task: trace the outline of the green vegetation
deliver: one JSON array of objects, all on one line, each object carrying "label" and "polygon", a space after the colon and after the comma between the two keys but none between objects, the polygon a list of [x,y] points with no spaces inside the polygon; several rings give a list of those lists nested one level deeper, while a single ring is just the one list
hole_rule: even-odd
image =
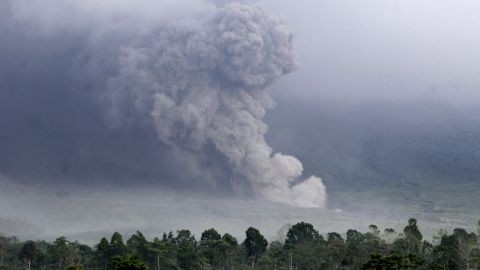
[{"label": "green vegetation", "polygon": [[110,239],[103,238],[93,247],[69,241],[63,236],[50,243],[45,241],[20,241],[15,237],[0,236],[0,269],[57,270],[148,270],[202,269],[207,270],[245,270],[254,269],[291,270],[337,269],[354,270],[392,270],[396,269],[423,270],[449,269],[447,270],[480,269],[480,243],[476,233],[457,228],[450,234],[442,230],[434,237],[432,242],[425,241],[415,219],[410,219],[402,232],[397,234],[394,229],[388,228],[381,232],[377,226],[371,224],[368,232],[364,233],[354,230],[349,230],[344,234],[333,232],[323,236],[309,223],[301,222],[294,225],[289,229],[285,240],[268,242],[258,229],[251,227],[246,230],[245,239],[240,243],[230,234],[222,235],[212,228],[204,231],[198,241],[188,230],[166,233],[160,238],[155,238],[151,241],[147,240],[142,233],[138,231],[125,242],[121,234],[115,232]]}]

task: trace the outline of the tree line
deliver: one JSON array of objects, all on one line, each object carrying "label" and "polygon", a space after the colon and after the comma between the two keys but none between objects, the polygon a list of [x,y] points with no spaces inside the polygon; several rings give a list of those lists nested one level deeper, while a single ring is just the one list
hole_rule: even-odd
[{"label": "tree line", "polygon": [[31,240],[22,242],[17,237],[0,236],[0,269],[55,270],[123,270],[127,269],[152,270],[201,270],[248,270],[252,269],[289,270],[339,269],[352,270],[361,269],[365,270],[416,269],[435,270],[480,269],[480,242],[476,234],[457,227],[452,233],[442,230],[430,241],[424,240],[415,219],[409,219],[402,232],[397,232],[389,227],[382,232],[376,225],[369,225],[369,231],[364,233],[351,229],[343,234],[332,232],[322,236],[310,223],[300,222],[290,227],[284,240],[268,242],[258,229],[251,227],[246,230],[244,240],[240,242],[228,233],[222,235],[212,228],[204,231],[198,240],[189,230],[165,233],[161,238],[156,237],[150,242],[139,230],[125,241],[120,233],[116,232],[108,239],[104,237],[93,247],[61,237],[52,242]]}]

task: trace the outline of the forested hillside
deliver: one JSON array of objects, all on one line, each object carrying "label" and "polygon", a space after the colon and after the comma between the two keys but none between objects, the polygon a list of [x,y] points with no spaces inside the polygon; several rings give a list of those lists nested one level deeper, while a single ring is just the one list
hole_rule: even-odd
[{"label": "forested hillside", "polygon": [[[475,222],[480,213],[478,208],[479,202],[475,193],[479,187],[480,150],[478,144],[480,133],[477,108],[454,106],[445,101],[428,99],[351,102],[347,100],[327,100],[320,102],[293,97],[288,99],[277,97],[279,104],[271,113],[267,114],[267,122],[270,128],[267,138],[273,147],[281,152],[288,152],[302,160],[307,175],[312,174],[320,176],[328,189],[330,207],[355,212],[370,209],[369,214],[381,212],[394,213],[389,209],[400,209],[407,213],[405,217],[414,216],[435,222],[453,224],[458,227],[464,227]],[[286,108],[282,104],[292,104]],[[464,221],[468,224],[457,224]]]},{"label": "forested hillside", "polygon": [[237,239],[227,233],[222,235],[213,228],[205,230],[198,239],[188,230],[166,233],[149,241],[139,230],[125,241],[120,233],[116,232],[108,239],[104,237],[93,247],[61,237],[52,242],[40,241],[20,241],[17,237],[0,236],[0,269],[67,269],[71,270],[88,269],[222,269],[351,269],[480,269],[480,244],[476,233],[457,228],[451,233],[442,230],[430,241],[424,239],[415,219],[410,219],[401,233],[389,228],[382,230],[375,225],[370,225],[368,233],[352,230],[342,233],[332,232],[322,236],[310,223],[300,222],[290,227],[285,236],[269,243],[258,229],[251,227],[246,230],[244,239]]}]

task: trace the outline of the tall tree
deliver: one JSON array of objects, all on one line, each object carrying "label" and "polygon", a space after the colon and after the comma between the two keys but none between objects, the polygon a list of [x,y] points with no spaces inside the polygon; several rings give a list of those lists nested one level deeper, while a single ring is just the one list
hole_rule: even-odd
[{"label": "tall tree", "polygon": [[247,256],[251,257],[251,264],[253,268],[258,259],[265,251],[268,244],[267,240],[264,237],[259,231],[258,229],[251,227],[249,227],[246,231],[246,239],[245,239],[243,244],[246,250]]},{"label": "tall tree", "polygon": [[206,230],[202,233],[200,241],[200,248],[203,255],[207,260],[212,269],[216,269],[222,258],[222,251],[225,247],[222,244],[221,236],[215,229],[211,228],[211,229]]},{"label": "tall tree", "polygon": [[231,235],[227,233],[226,233],[222,236],[221,243],[222,258],[223,264],[223,268],[226,269],[230,269],[233,263],[234,254],[237,249],[238,245],[237,239]]},{"label": "tall tree", "polygon": [[413,218],[411,218],[408,220],[408,224],[404,229],[404,233],[407,238],[414,238],[419,241],[421,241],[423,238],[422,234],[418,228],[417,224],[417,220]]},{"label": "tall tree", "polygon": [[465,229],[457,228],[455,229],[454,230],[453,235],[457,238],[458,242],[458,250],[461,261],[461,266],[465,268],[466,269],[470,269],[472,259],[473,255],[472,251],[477,245],[477,237],[475,233],[468,233]]},{"label": "tall tree", "polygon": [[133,254],[138,256],[145,262],[147,262],[151,260],[151,248],[150,244],[146,239],[143,234],[139,231],[138,230],[135,234],[130,237],[127,241],[127,249],[130,254]]},{"label": "tall tree", "polygon": [[434,251],[436,256],[437,261],[444,269],[455,270],[463,269],[461,263],[461,257],[459,253],[459,242],[457,238],[453,235],[447,235],[443,236],[439,245],[435,247]]},{"label": "tall tree", "polygon": [[121,234],[117,232],[116,232],[112,235],[110,243],[110,256],[124,256],[126,253],[126,247],[123,241],[123,238]]},{"label": "tall tree", "polygon": [[332,266],[334,269],[338,269],[344,262],[343,260],[345,255],[345,242],[341,235],[335,232],[332,232],[327,234],[327,258],[328,264]]},{"label": "tall tree", "polygon": [[173,233],[169,232],[168,236],[165,232],[161,240],[157,237],[153,240],[152,247],[152,251],[155,255],[155,269],[160,270],[158,269],[167,270],[173,270],[177,269],[177,247]]},{"label": "tall tree", "polygon": [[104,236],[96,246],[95,255],[98,264],[99,263],[103,266],[104,270],[107,270],[108,266],[110,263],[110,245],[108,241]]},{"label": "tall tree", "polygon": [[397,239],[394,243],[394,249],[396,252],[408,254],[409,253],[419,253],[422,242],[423,236],[418,228],[417,224],[417,220],[411,217],[408,221],[408,225],[404,228],[403,233],[404,231],[404,237]]},{"label": "tall tree", "polygon": [[113,258],[113,266],[114,270],[148,270],[148,268],[146,264],[139,257],[134,255],[132,256],[118,256],[118,255]]},{"label": "tall tree", "polygon": [[5,252],[7,247],[8,241],[7,237],[6,237],[2,234],[0,234],[0,269],[2,269],[4,268],[5,258]]},{"label": "tall tree", "polygon": [[30,270],[31,268],[31,264],[37,252],[37,250],[36,245],[34,241],[28,241],[26,242],[25,242],[20,252],[19,257],[21,259],[26,261],[27,263],[27,269]]},{"label": "tall tree", "polygon": [[197,243],[194,237],[189,230],[181,230],[177,232],[175,240],[177,244],[178,251],[177,252],[177,256],[178,266],[182,269],[200,269],[200,259],[199,255],[197,251]]},{"label": "tall tree", "polygon": [[360,232],[356,230],[348,229],[346,236],[346,261],[347,265],[351,265],[355,269],[357,269],[366,262],[366,257],[370,254],[366,247],[366,239],[365,235]]},{"label": "tall tree", "polygon": [[288,230],[287,237],[285,241],[285,247],[288,248],[292,248],[295,244],[300,243],[307,241],[312,241],[318,238],[320,236],[319,235],[318,231],[314,228],[312,224],[307,223],[303,222],[301,222],[294,225]]},{"label": "tall tree", "polygon": [[62,269],[64,268],[67,261],[68,257],[70,254],[69,245],[68,247],[68,242],[65,237],[59,237],[50,245],[48,251],[47,249],[48,254],[52,257],[54,261],[57,265],[58,269]]}]

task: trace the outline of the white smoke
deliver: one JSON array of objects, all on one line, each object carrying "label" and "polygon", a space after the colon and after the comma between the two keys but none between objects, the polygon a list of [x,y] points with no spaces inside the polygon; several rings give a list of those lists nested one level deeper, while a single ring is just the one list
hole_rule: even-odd
[{"label": "white smoke", "polygon": [[262,120],[271,101],[265,90],[274,80],[293,70],[296,64],[292,44],[292,34],[285,22],[268,14],[258,7],[231,4],[215,11],[212,15],[193,24],[157,27],[148,34],[142,35],[130,45],[122,48],[119,59],[119,75],[109,80],[107,94],[111,107],[110,114],[119,124],[131,122],[133,111],[155,127],[159,140],[181,150],[201,156],[205,149],[213,147],[226,161],[231,171],[231,186],[240,181],[248,181],[256,196],[272,201],[303,207],[325,207],[326,191],[321,179],[313,176],[303,181],[299,180],[303,170],[301,162],[294,157],[275,152],[265,141],[267,126]]}]

